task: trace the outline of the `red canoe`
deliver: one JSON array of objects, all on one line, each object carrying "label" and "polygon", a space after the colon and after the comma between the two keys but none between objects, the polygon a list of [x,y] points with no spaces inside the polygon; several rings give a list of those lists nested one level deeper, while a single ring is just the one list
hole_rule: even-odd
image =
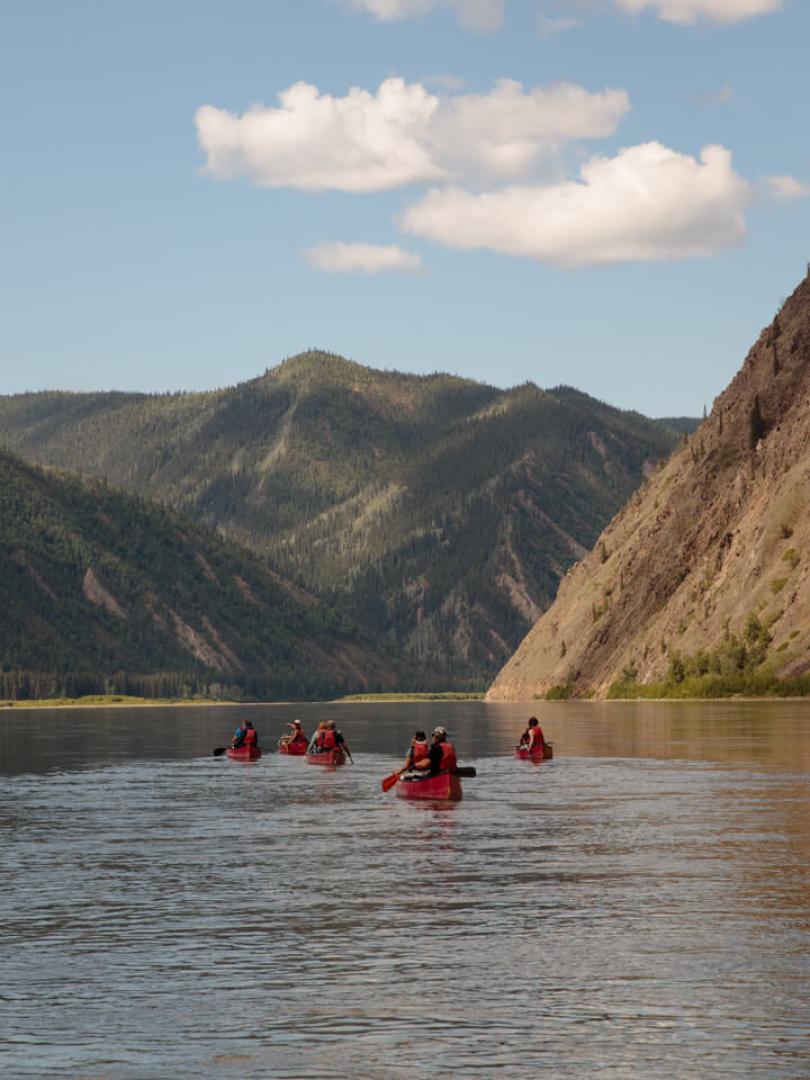
[{"label": "red canoe", "polygon": [[258,760],[262,755],[262,750],[258,747],[245,746],[237,748],[228,747],[226,753],[228,757],[235,760],[243,761]]},{"label": "red canoe", "polygon": [[443,772],[432,776],[409,778],[400,778],[395,785],[395,792],[400,798],[457,801],[462,799],[462,786],[458,777],[449,772]]},{"label": "red canoe", "polygon": [[536,763],[553,759],[553,747],[551,743],[547,742],[538,746],[530,752],[526,746],[518,746],[515,751],[515,756],[521,760],[528,760]]},{"label": "red canoe", "polygon": [[346,756],[343,750],[339,748],[334,749],[318,753],[306,753],[305,758],[306,763],[329,768],[334,768],[344,765],[346,760]]},{"label": "red canoe", "polygon": [[307,740],[295,739],[289,742],[284,742],[279,739],[278,748],[278,753],[281,754],[301,756],[306,754],[308,744]]}]

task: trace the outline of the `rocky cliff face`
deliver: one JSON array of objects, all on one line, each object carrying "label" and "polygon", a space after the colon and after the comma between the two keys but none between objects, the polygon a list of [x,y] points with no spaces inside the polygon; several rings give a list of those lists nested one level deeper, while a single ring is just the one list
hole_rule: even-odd
[{"label": "rocky cliff face", "polygon": [[565,687],[567,693],[604,695],[613,683],[650,683],[672,675],[674,661],[719,650],[736,636],[749,655],[782,678],[810,672],[810,273],[762,333],[732,383],[716,400],[710,416],[628,502],[603,533],[590,554],[568,572],[550,609],[540,618],[491,687],[488,700],[517,700],[543,696],[553,687]]}]

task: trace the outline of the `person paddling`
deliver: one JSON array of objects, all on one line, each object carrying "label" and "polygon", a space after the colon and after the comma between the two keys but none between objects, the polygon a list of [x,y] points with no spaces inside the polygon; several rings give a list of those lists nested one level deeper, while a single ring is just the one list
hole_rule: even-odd
[{"label": "person paddling", "polygon": [[289,733],[282,736],[280,741],[284,745],[288,745],[292,743],[308,742],[308,739],[302,727],[302,723],[300,719],[295,719],[293,722],[287,722],[286,726],[291,729]]},{"label": "person paddling", "polygon": [[235,749],[237,749],[244,745],[247,729],[247,724],[240,722],[237,727],[231,740],[230,746]]},{"label": "person paddling", "polygon": [[446,729],[440,726],[433,730],[431,744],[426,758],[414,760],[414,771],[423,772],[432,776],[441,772],[454,771],[457,767],[456,749],[448,739]]},{"label": "person paddling", "polygon": [[333,744],[335,748],[342,749],[348,756],[351,761],[351,754],[347,743],[343,735],[336,727],[334,719],[326,722],[326,735],[328,741],[330,736],[334,740]]},{"label": "person paddling", "polygon": [[546,744],[542,730],[536,717],[529,718],[527,727],[521,735],[519,746],[525,746],[531,752],[536,749],[544,749]]}]

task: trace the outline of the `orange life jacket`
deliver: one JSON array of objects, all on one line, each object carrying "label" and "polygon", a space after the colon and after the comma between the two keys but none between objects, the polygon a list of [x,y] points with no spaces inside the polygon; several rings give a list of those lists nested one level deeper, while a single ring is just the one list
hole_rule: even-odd
[{"label": "orange life jacket", "polygon": [[256,730],[252,728],[248,728],[245,733],[244,739],[242,745],[249,747],[255,747],[258,742],[258,736]]}]

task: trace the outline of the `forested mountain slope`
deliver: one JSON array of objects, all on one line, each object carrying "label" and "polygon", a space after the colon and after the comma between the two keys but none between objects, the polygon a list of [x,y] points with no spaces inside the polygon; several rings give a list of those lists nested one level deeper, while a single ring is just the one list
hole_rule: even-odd
[{"label": "forested mountain slope", "polygon": [[549,693],[680,694],[810,691],[810,406],[810,278],[802,282],[752,348],[736,378],[716,400],[712,412],[688,441],[631,500],[604,532],[591,554],[566,575],[555,601],[499,675],[489,693],[491,700],[524,699]]},{"label": "forested mountain slope", "polygon": [[605,405],[565,386],[546,393],[530,383],[507,392],[448,375],[418,376],[372,370],[327,353],[311,352],[292,358],[248,383],[210,393],[162,395],[41,393],[0,399],[0,439],[16,452],[39,463],[75,469],[160,499],[270,558],[275,568],[338,607],[352,623],[362,624],[391,649],[439,672],[445,686],[484,685],[554,597],[560,577],[593,543],[604,526],[657,460],[667,456],[680,437],[669,428]]},{"label": "forested mountain slope", "polygon": [[105,483],[44,471],[0,450],[0,698],[110,692],[165,696],[194,692],[262,697],[323,696],[357,689],[391,687],[395,678],[391,668],[348,632],[313,599],[261,566],[256,558],[179,515],[108,487]]}]

